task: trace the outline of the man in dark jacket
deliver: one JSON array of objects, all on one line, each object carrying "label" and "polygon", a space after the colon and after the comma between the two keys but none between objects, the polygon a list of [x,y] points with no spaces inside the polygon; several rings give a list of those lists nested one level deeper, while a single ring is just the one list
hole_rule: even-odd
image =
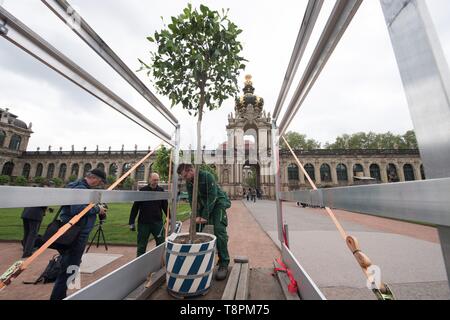
[{"label": "man in dark jacket", "polygon": [[42,221],[46,211],[48,207],[29,207],[24,209],[21,216],[23,223],[24,233],[22,242],[23,246],[23,254],[22,258],[26,258],[32,255],[33,251],[40,227]]},{"label": "man in dark jacket", "polygon": [[[137,257],[145,253],[150,235],[151,233],[155,240],[157,246],[164,242],[165,240],[164,228],[162,216],[162,211],[167,217],[167,210],[168,204],[167,200],[155,200],[153,201],[140,201],[134,202],[130,214],[129,223],[131,231],[135,231],[135,220],[137,215],[139,215],[138,220],[137,247]],[[151,173],[150,178],[150,184],[140,189],[140,191],[153,191],[162,192],[165,190],[158,185],[159,181],[159,175],[156,173]]]},{"label": "man in dark jacket", "polygon": [[[97,214],[105,216],[106,214],[106,210],[103,206],[96,205],[83,216],[78,223],[82,228],[78,239],[73,243],[71,248],[61,254],[61,271],[56,280],[50,299],[53,300],[63,300],[66,296],[68,278],[72,275],[68,269],[69,266],[75,266],[79,267],[81,263],[81,259],[90,234],[95,224]],[[67,187],[73,189],[89,189],[101,186],[102,184],[106,183],[106,175],[102,170],[98,169],[90,170],[84,179],[69,183]],[[66,223],[76,215],[80,213],[87,205],[83,204],[81,205],[73,205],[63,206],[60,214],[60,218],[62,222]]]}]

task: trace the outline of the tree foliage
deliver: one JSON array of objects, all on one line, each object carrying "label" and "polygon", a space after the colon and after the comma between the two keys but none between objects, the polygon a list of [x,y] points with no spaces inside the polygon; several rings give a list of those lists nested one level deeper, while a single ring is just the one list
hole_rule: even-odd
[{"label": "tree foliage", "polygon": [[64,183],[64,181],[58,177],[54,177],[56,178],[53,178],[49,181],[52,181],[55,185],[57,187],[61,187]]},{"label": "tree foliage", "polygon": [[133,178],[129,177],[128,177],[123,181],[122,188],[122,189],[127,190],[131,190],[133,187],[135,183],[135,180]]},{"label": "tree foliage", "polygon": [[107,180],[107,184],[110,185],[111,185],[116,181],[116,177],[113,175],[108,175],[106,179]]},{"label": "tree foliage", "polygon": [[[245,69],[244,58],[240,56],[242,45],[236,38],[242,31],[227,17],[228,11],[220,13],[200,4],[200,11],[193,9],[191,4],[188,5],[178,17],[171,17],[171,22],[166,29],[154,32],[154,37],[146,37],[151,42],[157,43],[157,51],[151,53],[151,58],[148,64],[141,60],[141,70],[147,70],[147,75],[153,77],[155,86],[160,93],[168,97],[171,101],[172,106],[179,104],[191,115],[198,116],[197,127],[197,156],[200,157],[201,139],[201,125],[203,113],[206,109],[213,110],[221,107],[223,101],[238,94],[237,78],[240,70]],[[194,179],[192,211],[190,230],[190,241],[194,240],[195,232],[195,220],[197,212],[198,172],[199,165],[196,164],[196,175]]]},{"label": "tree foliage", "polygon": [[337,137],[333,144],[326,143],[325,148],[334,150],[339,149],[343,149],[347,150],[352,149],[417,149],[418,146],[414,131],[410,130],[403,135],[396,135],[390,132],[378,134],[371,132],[367,133],[361,132],[350,135],[346,134]]},{"label": "tree foliage", "polygon": [[156,158],[152,166],[152,171],[158,173],[162,181],[166,181],[168,180],[169,170],[169,165],[171,149],[167,149],[165,146],[161,146],[161,147],[156,153]]},{"label": "tree foliage", "polygon": [[44,177],[40,176],[37,176],[33,178],[33,182],[37,184],[42,184],[44,183],[46,179]]},{"label": "tree foliage", "polygon": [[28,182],[27,178],[26,178],[23,176],[19,176],[15,178],[14,184],[17,186],[26,186]]},{"label": "tree foliage", "polygon": [[10,177],[6,175],[0,175],[0,185],[4,185],[9,183],[10,181]]},{"label": "tree foliage", "polygon": [[[313,139],[308,139],[306,135],[295,132],[290,131],[285,134],[285,137],[289,144],[293,150],[309,150],[320,149],[321,147],[321,143]],[[282,141],[280,147],[280,148],[284,150],[288,150],[288,148],[284,142],[285,141]]]},{"label": "tree foliage", "polygon": [[222,14],[200,4],[200,12],[189,4],[178,17],[172,17],[167,29],[155,32],[153,37],[147,37],[149,41],[157,44],[158,50],[151,53],[150,63],[146,63],[140,59],[141,65],[141,70],[146,70],[148,76],[153,76],[155,86],[160,93],[170,98],[172,105],[180,104],[191,114],[197,115],[200,107],[204,104],[210,111],[220,107],[223,101],[232,96],[236,95],[238,91],[237,78],[240,70],[246,68],[243,63],[245,59],[239,55],[243,47],[236,37],[242,32],[227,16],[227,12],[222,10]]}]

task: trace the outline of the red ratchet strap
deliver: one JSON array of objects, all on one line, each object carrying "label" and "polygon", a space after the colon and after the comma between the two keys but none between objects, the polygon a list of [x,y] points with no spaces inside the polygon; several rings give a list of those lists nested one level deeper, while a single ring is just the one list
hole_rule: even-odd
[{"label": "red ratchet strap", "polygon": [[288,276],[290,280],[290,282],[288,286],[288,289],[290,293],[297,294],[298,288],[298,286],[296,281],[290,269],[289,270],[285,264],[284,264],[280,258],[279,259],[278,257],[277,262],[281,267],[282,268],[274,268],[274,272],[285,272]]}]

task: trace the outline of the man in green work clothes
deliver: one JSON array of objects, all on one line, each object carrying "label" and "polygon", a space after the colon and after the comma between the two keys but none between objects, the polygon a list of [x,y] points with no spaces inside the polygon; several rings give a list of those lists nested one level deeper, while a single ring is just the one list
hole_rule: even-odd
[{"label": "man in green work clothes", "polygon": [[[155,240],[157,246],[165,241],[164,227],[162,217],[162,212],[167,215],[167,210],[168,204],[167,200],[154,200],[150,201],[138,201],[133,204],[130,215],[129,222],[130,228],[132,231],[136,231],[135,224],[135,219],[139,212],[138,223],[137,246],[137,255],[138,257],[146,252],[146,250],[150,234],[152,234]],[[165,190],[159,186],[159,175],[156,173],[151,173],[149,179],[149,185],[146,186],[140,189],[140,191],[155,191],[162,192]]]},{"label": "man in green work clothes", "polygon": [[[226,229],[228,223],[227,218],[226,209],[230,207],[231,203],[225,192],[223,192],[217,184],[213,175],[206,171],[200,170],[199,173],[198,209],[196,222],[201,230],[205,224],[210,224],[214,226],[214,234],[217,238],[217,247],[219,259],[218,263],[219,267],[215,275],[217,281],[223,280],[227,277],[229,261],[230,261],[227,247],[228,237]],[[193,183],[195,176],[195,168],[190,164],[180,164],[177,171],[181,178],[186,181],[189,200],[192,206]]]}]

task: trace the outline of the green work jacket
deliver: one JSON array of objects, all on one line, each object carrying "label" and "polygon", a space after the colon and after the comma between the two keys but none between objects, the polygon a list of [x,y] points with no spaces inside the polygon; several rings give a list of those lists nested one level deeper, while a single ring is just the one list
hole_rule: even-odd
[{"label": "green work jacket", "polygon": [[[199,170],[199,187],[197,215],[205,219],[209,219],[210,215],[214,210],[218,208],[222,208],[226,209],[230,207],[231,203],[226,193],[220,189],[215,180],[214,176],[210,172]],[[193,180],[192,182],[187,182],[187,189],[190,203],[192,207]]]}]

